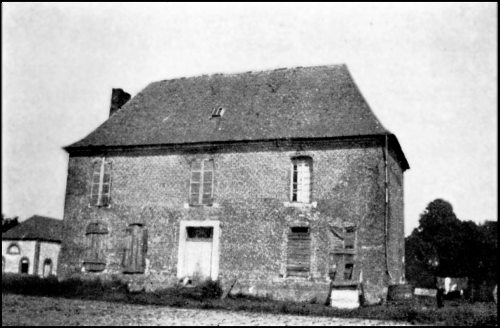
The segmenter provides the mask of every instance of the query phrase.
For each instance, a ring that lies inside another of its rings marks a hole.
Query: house
[[[330,286],[361,286],[367,303],[375,303],[386,297],[388,285],[404,281],[404,244],[403,173],[409,166],[395,135],[383,127],[361,95],[345,65],[334,65],[231,74],[218,74],[153,82],[127,102],[128,96],[120,90],[121,97],[113,89],[113,99],[121,100],[119,106],[113,104],[110,118],[83,139],[66,147],[69,159],[64,216],[64,231],[59,270],[61,277],[84,275],[105,278],[113,276],[153,289],[207,278],[218,279],[225,289],[237,278],[232,292],[297,300],[326,299]]]
[[[42,216],[34,215],[2,234],[2,272],[36,275],[46,277],[57,274],[58,258],[61,242],[62,220]]]

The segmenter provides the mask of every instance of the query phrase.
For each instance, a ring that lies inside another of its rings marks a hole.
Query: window
[[[213,233],[213,227],[188,227],[186,228],[187,232],[187,240],[193,240],[208,239],[212,239]]]
[[[131,224],[127,229],[126,246],[124,250],[124,253],[122,265],[124,273],[144,273],[146,265],[147,243],[147,239],[148,237],[146,228],[140,224]]]
[[[348,226],[350,227],[345,227],[339,231],[332,228],[332,232],[342,240],[342,247],[336,247],[331,255],[332,257],[332,262],[329,274],[331,279],[335,282],[339,283],[352,281],[355,265],[356,230],[354,226]]]
[[[190,205],[212,205],[213,201],[213,195],[214,165],[213,160],[194,161],[191,168],[190,195]]]
[[[111,174],[111,161],[106,161],[105,157],[99,160],[94,162],[93,167],[92,174],[91,183],[90,206],[107,206],[110,204]]]
[[[94,272],[103,271],[106,265],[105,246],[105,237],[108,232],[107,227],[102,223],[92,223],[87,226],[86,234],[87,244],[86,254],[84,261],[84,267],[86,271]]]
[[[224,112],[224,108],[220,107],[215,107],[214,109],[213,107],[212,113],[212,117],[220,117],[222,116]]]
[[[45,278],[50,276],[51,274],[52,276],[52,260],[50,259],[45,259],[43,265],[43,269],[42,276]]]
[[[311,241],[309,229],[308,227],[291,227],[288,235],[287,256],[287,276],[292,276],[305,277],[309,276],[310,268],[310,247]]]
[[[20,249],[18,245],[16,244],[11,244],[8,249],[7,252],[7,253],[12,255],[16,255],[20,254]]]
[[[19,271],[22,274],[28,274],[29,270],[29,259],[27,257],[23,257],[22,259],[21,257]]]
[[[306,203],[310,203],[311,189],[311,179],[312,163],[312,159],[308,157],[300,157],[292,160],[292,183],[291,198],[292,202]]]

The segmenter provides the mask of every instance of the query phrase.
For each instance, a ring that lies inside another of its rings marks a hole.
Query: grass
[[[401,321],[417,324],[472,325],[498,326],[496,303],[445,302],[444,308],[436,308],[435,299],[422,297],[405,302],[363,307],[352,310],[337,309],[313,302],[308,303],[273,300],[269,298],[256,297],[239,294],[231,296],[225,299],[220,299],[222,290],[218,282],[208,281],[191,288],[179,286],[147,293],[143,291],[134,293],[128,292],[127,287],[124,283],[118,280],[102,281],[98,279],[90,280],[71,279],[59,282],[55,277],[44,279],[34,276],[24,276],[6,274],[2,275],[2,293],[9,293],[40,296],[72,298],[146,305],[158,305],[188,308],[228,310],[233,311],[245,311],[262,313],[305,315]]]

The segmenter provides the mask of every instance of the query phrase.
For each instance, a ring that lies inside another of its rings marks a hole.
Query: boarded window
[[[310,203],[311,193],[311,182],[312,162],[311,158],[305,157],[307,158],[295,158],[292,162],[292,192],[291,196],[292,202]]]
[[[124,273],[144,273],[146,265],[146,261],[148,238],[147,230],[144,226],[137,224],[131,224],[127,229],[126,246],[124,252],[122,264]]]
[[[191,168],[190,193],[190,205],[212,205],[213,201],[213,192],[214,170],[214,165],[213,160],[194,161]]]
[[[294,276],[305,277],[309,276],[310,268],[310,261],[311,253],[310,249],[311,239],[309,229],[308,227],[292,227],[288,235],[287,256],[287,276]]]
[[[28,274],[29,270],[29,259],[27,257],[23,257],[22,259],[21,257],[19,271],[22,274]]]
[[[96,272],[104,270],[106,265],[105,242],[105,238],[108,233],[107,227],[102,223],[92,223],[87,226],[86,235],[86,241],[87,241],[85,258],[83,263],[86,271]]]
[[[106,161],[103,157],[101,160],[94,162],[93,167],[91,181],[91,185],[90,204],[93,206],[107,206],[110,204],[111,184],[111,175],[112,165],[110,161]]]

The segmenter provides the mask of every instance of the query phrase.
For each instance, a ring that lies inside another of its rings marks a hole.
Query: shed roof
[[[357,136],[392,134],[382,126],[364,99],[351,77],[346,64],[325,66],[305,67],[233,74],[217,74],[167,80],[151,83],[96,129],[83,139],[64,148],[69,152],[83,148],[125,146],[144,146],[172,144],[185,144],[213,142],[271,140],[275,139],[348,137]],[[220,107],[225,108],[221,118],[212,118],[212,109]]]
[[[35,215],[17,225],[6,232],[2,234],[2,240],[37,240],[44,241],[61,242],[62,232],[62,220],[41,216]]]

